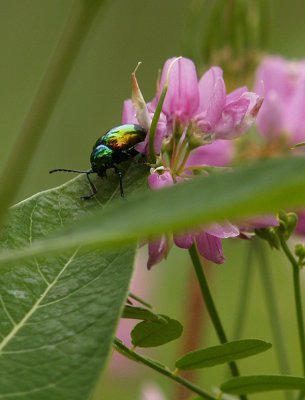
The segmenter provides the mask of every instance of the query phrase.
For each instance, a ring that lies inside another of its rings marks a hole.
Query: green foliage
[[[112,342],[116,325],[128,292],[134,258],[135,244],[128,248],[112,252],[97,247],[88,251],[80,247],[64,252],[57,252],[49,256],[45,255],[21,261],[13,265],[2,265],[0,272],[1,295],[0,300],[0,332],[1,336],[0,353],[0,398],[21,399],[83,400],[89,396],[105,364]],[[20,203],[11,209],[9,217],[0,234],[1,249],[10,250],[33,242],[49,235],[60,227],[87,214],[91,214],[101,207],[106,210],[112,201],[122,201],[119,195],[117,176],[111,176],[106,180],[97,179],[97,183],[101,188],[99,197],[92,201],[81,201],[79,197],[89,190],[85,177],[81,176],[69,183],[52,190],[43,192]],[[137,189],[143,174],[137,167],[129,176],[134,181],[129,183],[128,194]]]
[[[267,391],[286,390],[305,390],[305,378],[301,377],[288,376],[282,375],[255,375],[251,376],[245,376],[241,377],[233,378],[226,382],[221,385],[221,390],[228,393],[239,394],[246,394],[263,392]]]
[[[115,337],[114,343],[113,345],[116,350],[123,355],[134,361],[142,364],[147,365],[149,364],[154,366],[157,368],[167,369],[167,367],[163,364],[146,356],[138,354],[127,347],[126,347],[120,339],[116,338]]]
[[[182,333],[183,329],[181,324],[177,321],[166,316],[162,316],[164,320],[156,321],[144,321],[140,323],[135,326],[131,333],[132,343],[134,346],[141,347],[154,347],[162,345],[174,340],[180,337]]]
[[[186,354],[178,360],[175,365],[179,370],[188,370],[209,367],[225,363],[244,358],[266,351],[273,346],[269,343],[255,339],[246,339],[226,343],[224,344],[194,351]]]
[[[236,219],[257,214],[276,211],[281,208],[299,205],[305,202],[305,175],[298,172],[305,169],[305,158],[281,158],[259,161],[238,169],[231,173],[202,177],[158,191],[146,193],[132,197],[126,191],[127,201],[123,202],[118,202],[105,211],[98,211],[93,215],[88,215],[44,240],[39,240],[30,247],[23,243],[25,248],[8,253],[3,252],[0,256],[0,262],[23,259],[24,257],[36,255],[50,251],[67,250],[81,245],[86,247],[100,245],[107,247],[118,247],[135,241],[140,237],[191,228],[200,224],[220,221],[227,218]],[[124,183],[126,188],[135,181],[135,177],[127,174]]]
[[[141,307],[136,307],[128,305],[126,305],[123,311],[122,318],[130,319],[134,319],[146,321],[160,321],[166,322],[166,320],[161,316],[157,314],[156,314],[149,310]]]

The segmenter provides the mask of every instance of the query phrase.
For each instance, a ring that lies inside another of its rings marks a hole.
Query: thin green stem
[[[253,244],[257,250],[256,253],[259,259],[259,267],[262,285],[265,295],[271,327],[272,333],[274,340],[281,374],[289,375],[290,371],[283,332],[282,325],[280,319],[278,306],[276,302],[276,296],[267,255],[266,250],[261,240],[257,240],[253,239]],[[285,396],[287,400],[293,399],[292,392],[285,391]]]
[[[194,244],[189,250],[189,252],[196,274],[200,287],[203,298],[205,302],[206,306],[219,340],[222,344],[228,342],[228,340],[223,327],[215,305],[210,291],[206,277],[204,273],[198,253],[196,248]],[[230,362],[228,363],[232,376],[240,376],[238,368],[235,362]],[[240,399],[246,400],[246,396],[240,396]]]
[[[151,305],[144,300],[140,298],[140,297],[136,295],[131,292],[130,291],[128,297],[129,297],[141,304],[151,309],[152,307]]]
[[[162,90],[157,106],[152,119],[150,128],[149,133],[149,144],[148,148],[149,150],[149,159],[150,163],[155,164],[156,160],[154,145],[157,126],[160,116],[165,98],[168,89],[168,85],[169,84],[165,83]]]
[[[173,170],[173,167],[175,164],[177,156],[177,152],[178,146],[177,140],[174,136],[173,144],[173,148],[171,156],[170,165],[171,170]]]
[[[115,338],[114,343],[115,349],[128,358],[130,358],[135,361],[145,365],[156,371],[187,388],[201,397],[208,400],[216,400],[216,397],[212,396],[191,382],[177,375],[176,374],[160,364],[140,355],[140,354],[133,351],[126,346],[119,340]]]
[[[305,377],[305,341],[304,322],[302,306],[301,290],[300,277],[300,268],[296,260],[290,250],[284,238],[280,236],[281,246],[292,267],[293,271],[294,299],[295,297],[295,308],[297,321],[299,337],[300,346],[302,361],[303,374]]]
[[[188,146],[185,151],[185,153],[182,161],[180,165],[177,169],[177,174],[181,173],[183,170],[186,163],[191,152],[191,150]]]
[[[251,241],[249,242],[246,254],[242,269],[242,275],[240,287],[240,292],[238,300],[238,309],[236,313],[236,317],[234,323],[233,333],[232,337],[235,339],[239,339],[242,335],[241,334],[244,327],[244,323],[246,319],[247,312],[247,308],[249,296],[250,286],[253,267],[253,257],[254,249]]]
[[[0,222],[2,222],[7,209],[13,202],[23,180],[43,132],[45,129],[64,86],[67,77],[74,63],[80,48],[98,11],[104,0],[79,0],[75,1],[59,42],[56,48],[40,85],[19,132],[15,143],[0,177],[0,202],[1,206],[0,213]]]

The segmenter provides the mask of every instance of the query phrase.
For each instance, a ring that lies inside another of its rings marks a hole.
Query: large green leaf
[[[221,385],[221,390],[228,393],[239,394],[246,394],[263,392],[267,391],[286,390],[305,390],[305,377],[299,377],[279,375],[254,375],[252,376],[246,376],[233,378],[226,382]]]
[[[218,174],[208,177],[203,177],[159,191],[144,193],[135,197],[129,196],[126,201],[118,202],[105,212],[98,212],[92,216],[88,216],[46,240],[38,241],[30,248],[9,253],[1,253],[0,262],[19,259],[29,255],[36,255],[60,249],[70,249],[80,245],[92,246],[97,244],[101,244],[108,247],[119,246],[133,241],[140,237],[172,231],[176,231],[227,218],[239,218],[260,213],[275,211],[280,208],[305,205],[305,158],[282,158],[260,161],[239,169],[232,173]]]
[[[129,247],[115,252],[104,251],[97,247],[88,251],[79,247],[70,251],[56,253],[49,257],[41,256],[14,264],[3,265],[0,270],[0,337],[0,399],[37,400],[82,400],[87,399],[106,361],[112,342],[116,325],[126,298],[133,265],[135,245]],[[29,244],[48,235],[55,230],[73,220],[77,220],[83,215],[89,214],[102,207],[106,210],[112,201],[123,202],[119,196],[117,176],[112,176],[107,180],[96,182],[102,187],[98,198],[87,202],[80,200],[80,196],[89,192],[89,187],[83,175],[68,184],[32,197],[14,207],[4,228],[0,233],[1,249],[11,249]],[[135,167],[128,177],[132,180],[125,192],[129,194],[140,186],[143,171]]]
[[[186,354],[178,360],[176,362],[175,367],[181,370],[186,370],[210,367],[213,366],[244,358],[263,352],[271,348],[272,344],[256,339],[245,339],[243,340],[234,341],[219,345],[193,351]]]

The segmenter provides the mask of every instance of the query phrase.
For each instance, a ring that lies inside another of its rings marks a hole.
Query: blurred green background
[[[144,62],[137,75],[145,98],[149,100],[154,94],[157,73],[166,59],[175,55],[184,55],[186,32],[186,23],[192,1],[183,0],[113,0],[107,2],[100,12],[83,47],[33,159],[25,181],[18,195],[18,199],[22,199],[38,191],[52,187],[69,179],[67,175],[49,175],[48,170],[55,168],[88,168],[91,148],[97,137],[110,128],[120,123],[123,100],[130,97],[130,74],[139,60]],[[2,167],[12,147],[20,126],[26,114],[60,35],[73,1],[69,0],[0,0],[0,47],[1,51],[0,74],[0,153],[0,167]],[[192,272],[186,255],[177,250],[170,255],[169,260],[143,276],[143,286],[151,287],[148,297],[155,303],[158,311],[183,320],[187,311],[186,306],[189,294],[185,282],[190,280]],[[305,0],[274,0],[270,28],[269,52],[295,58],[305,58]],[[232,329],[235,311],[237,305],[244,265],[242,261],[248,242],[226,244],[227,265],[212,267],[213,290],[217,296],[219,308],[228,332]],[[94,399],[99,400],[117,399],[132,400],[140,399],[139,393],[142,382],[157,380],[170,398],[175,398],[173,385],[149,370],[137,368],[133,374],[128,365],[129,375],[119,378],[108,372],[100,384]],[[281,304],[281,311],[289,349],[293,354],[292,372],[298,374],[300,370],[297,338],[290,332],[295,332],[294,310],[290,290],[292,285],[289,269],[278,254],[273,254],[272,260],[274,280]],[[272,340],[257,271],[254,267],[252,294],[244,336]],[[240,365],[243,373],[278,373],[273,349],[266,355],[256,356],[251,362],[242,361]],[[162,360],[172,366],[181,344],[175,343],[152,353],[154,357],[161,356]],[[226,376],[225,370],[216,368],[202,373],[202,384],[206,389]],[[216,338],[210,328],[204,336],[204,344],[217,344]],[[252,397],[259,399],[277,399],[283,396],[278,393]]]

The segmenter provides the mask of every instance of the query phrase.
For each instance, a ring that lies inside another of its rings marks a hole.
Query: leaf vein
[[[4,311],[4,312],[13,326],[16,326],[16,323],[14,319],[11,315],[7,308],[3,299],[2,295],[0,295],[0,302]]]
[[[38,308],[39,305],[47,295],[52,288],[56,284],[60,277],[68,267],[70,265],[78,251],[78,248],[72,255],[69,259],[55,278],[51,284],[47,287],[43,293],[39,298],[33,305],[27,314],[23,317],[21,321],[17,323],[11,331],[3,340],[0,344],[0,355],[4,347],[14,338],[14,337],[18,332],[25,324],[27,321],[34,313]]]

